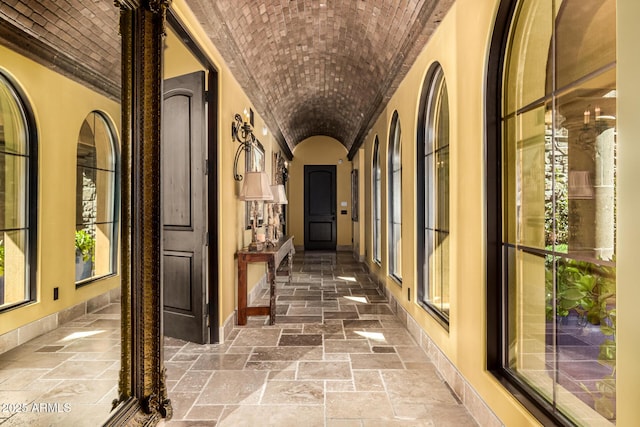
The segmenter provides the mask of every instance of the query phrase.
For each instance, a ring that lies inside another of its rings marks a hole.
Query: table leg
[[[276,295],[275,291],[276,287],[276,270],[275,261],[273,257],[267,262],[268,266],[268,279],[270,290],[270,307],[269,311],[270,319],[270,325],[275,324],[276,306]]]
[[[294,251],[292,250],[291,250],[288,255],[288,283],[290,287],[292,283],[292,281],[293,255]]]
[[[247,315],[246,311],[247,303],[247,266],[245,260],[240,256],[238,259],[238,325],[246,325],[247,321]]]

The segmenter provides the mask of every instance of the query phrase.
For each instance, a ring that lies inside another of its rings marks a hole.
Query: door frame
[[[219,270],[218,259],[219,249],[218,245],[219,237],[218,233],[219,213],[218,198],[219,188],[218,173],[218,111],[219,107],[218,102],[219,84],[218,70],[196,43],[170,7],[166,15],[168,25],[175,32],[190,51],[206,69],[206,75],[207,87],[205,91],[206,111],[206,121],[207,155],[206,164],[207,186],[207,250],[206,248],[208,262],[204,278],[208,283],[206,300],[208,309],[209,325],[209,343],[216,343],[220,342],[219,323]]]

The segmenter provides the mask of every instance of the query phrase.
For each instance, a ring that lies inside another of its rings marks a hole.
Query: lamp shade
[[[284,185],[280,184],[276,185],[272,185],[271,188],[274,197],[272,201],[272,203],[277,204],[288,204],[288,200],[287,199],[285,190]]]
[[[239,198],[240,200],[249,201],[269,201],[273,200],[273,195],[270,188],[268,175],[264,172],[246,172],[244,179],[243,186]]]

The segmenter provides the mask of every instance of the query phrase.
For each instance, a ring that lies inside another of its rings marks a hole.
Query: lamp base
[[[258,241],[250,243],[248,247],[249,251],[262,251],[264,248],[264,243],[262,242],[256,242]]]

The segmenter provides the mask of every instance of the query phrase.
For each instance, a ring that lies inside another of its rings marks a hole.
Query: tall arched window
[[[402,170],[401,159],[401,130],[397,110],[393,115],[389,134],[388,157],[388,189],[387,198],[389,223],[388,224],[388,244],[389,272],[390,276],[401,282],[402,274],[402,232],[401,228],[402,214],[402,179],[401,174]]]
[[[374,142],[373,151],[372,176],[373,222],[373,260],[379,264],[381,261],[381,169],[380,164],[379,141],[377,135]]]
[[[487,138],[496,145],[487,147],[494,160],[487,165],[489,183],[495,183],[488,191],[488,301],[500,301],[502,306],[488,309],[488,330],[502,330],[494,337],[489,336],[490,363],[499,375],[518,386],[524,403],[541,407],[551,419],[567,419],[578,425],[599,425],[616,419],[616,263],[615,258],[616,236],[616,0],[544,2],[533,0],[503,1],[503,11],[512,10],[511,21],[494,38],[492,58],[504,58],[504,63],[497,60],[491,66],[497,76],[503,72],[502,87],[488,116],[499,118],[500,128]]]
[[[36,299],[36,288],[35,273],[37,234],[36,230],[37,218],[37,156],[36,133],[32,114],[18,88],[0,72],[0,310],[15,306]]]
[[[101,113],[91,112],[84,121],[81,127],[77,145],[76,219],[76,282],[83,282],[115,273],[117,249],[117,211],[115,134],[109,121]]]
[[[417,168],[418,190],[417,215],[420,232],[417,237],[418,251],[418,258],[422,268],[418,268],[418,298],[423,307],[433,314],[447,326],[449,321],[449,154],[449,108],[447,88],[442,67],[436,63],[431,68],[427,74],[421,99],[417,138],[417,147],[418,159]]]

